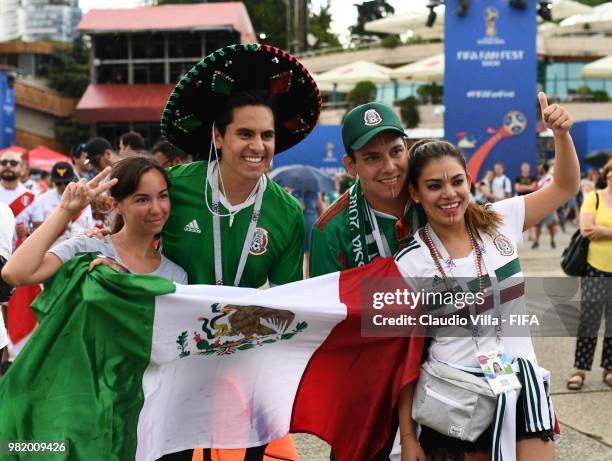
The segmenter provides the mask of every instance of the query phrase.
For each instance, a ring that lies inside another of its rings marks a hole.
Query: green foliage
[[[53,56],[53,63],[44,69],[44,74],[51,87],[65,97],[80,98],[89,84],[88,51],[81,37],[77,37],[74,41],[71,49],[63,47],[56,47]]]
[[[257,39],[258,41],[285,49],[287,48],[286,25],[286,5],[284,1],[280,0],[241,0],[246,7],[256,34],[266,34],[266,40]],[[182,4],[205,3],[224,2],[228,0],[157,0],[157,5],[170,4]]]
[[[604,90],[595,90],[597,91],[593,91],[592,96],[593,94],[593,101],[598,102],[607,102],[609,101],[609,97],[608,93]]]
[[[357,83],[353,89],[347,94],[347,99],[350,103],[352,108],[365,103],[370,102],[375,100],[376,94],[376,85],[370,81],[362,81]]]
[[[421,102],[425,104],[427,103],[434,104],[438,104],[442,103],[443,99],[443,87],[439,85],[434,82],[430,84],[422,85],[417,89],[417,93]]]
[[[312,49],[319,49],[329,47],[333,48],[340,47],[341,45],[337,35],[331,31],[331,25],[332,17],[330,12],[331,4],[331,0],[328,0],[326,4],[321,6],[320,10],[316,13],[312,13],[309,19],[309,32],[317,39]]]
[[[414,128],[418,126],[420,122],[420,115],[418,109],[418,102],[416,98],[412,96],[406,98],[399,101],[398,105],[400,109],[400,114],[402,121],[407,128]]]
[[[89,125],[85,125],[79,124],[75,117],[67,120],[56,120],[54,127],[54,134],[56,140],[65,146],[73,146],[90,137]]]
[[[400,45],[401,45],[401,40],[399,36],[394,34],[390,34],[383,38],[383,39],[381,43],[382,47],[385,48],[394,48]]]
[[[587,85],[583,85],[578,88],[577,87],[576,93],[582,95],[588,95],[592,94],[592,91]]]

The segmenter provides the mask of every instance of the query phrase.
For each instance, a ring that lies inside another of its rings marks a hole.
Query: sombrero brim
[[[258,44],[243,44],[224,47],[208,55],[185,74],[170,96],[162,115],[161,124],[162,137],[197,158],[206,158],[210,147],[212,125],[229,96],[236,92],[254,90],[267,90],[276,97],[276,144],[275,153],[280,153],[298,143],[310,133],[316,124],[321,110],[321,96],[317,86],[310,74],[298,60],[286,52],[274,47]]]

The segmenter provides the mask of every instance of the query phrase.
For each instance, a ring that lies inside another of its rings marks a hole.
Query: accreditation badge
[[[497,395],[512,390],[521,388],[521,385],[510,363],[502,345],[498,344],[494,350],[488,351],[477,351],[477,359],[488,383],[493,391]]]

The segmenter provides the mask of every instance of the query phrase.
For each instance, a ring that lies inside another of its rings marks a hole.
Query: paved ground
[[[553,399],[561,426],[562,438],[557,447],[557,461],[612,461],[612,388],[603,384],[598,366],[601,355],[601,339],[596,350],[595,366],[589,375],[582,391],[574,392],[566,390],[565,381],[572,369],[575,339],[567,337],[534,337],[534,342],[540,364],[551,371],[553,376],[552,387]],[[562,250],[567,244],[574,228],[568,228],[568,233],[557,235],[557,248],[551,250],[548,235],[543,235],[539,249],[532,250],[528,241],[519,249],[522,267],[526,277],[544,277],[557,287],[560,280],[556,277],[564,277],[559,265],[559,260]],[[303,461],[327,461],[329,450],[327,444],[310,435],[297,434],[294,438]],[[568,278],[561,282],[571,293],[575,284]]]

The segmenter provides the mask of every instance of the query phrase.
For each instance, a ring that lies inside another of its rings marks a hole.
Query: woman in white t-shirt
[[[427,283],[444,291],[454,288],[483,294],[484,303],[467,308],[491,318],[505,318],[508,314],[525,312],[524,285],[516,248],[522,242],[522,233],[577,193],[579,186],[579,165],[573,142],[568,131],[573,122],[566,110],[556,105],[548,106],[546,96],[542,92],[539,96],[544,122],[554,133],[557,173],[550,185],[531,194],[500,200],[487,209],[468,201],[470,180],[464,157],[454,145],[443,141],[420,141],[411,147],[408,182],[413,200],[422,206],[428,218],[428,224],[414,235],[416,243],[397,253],[395,257],[399,270],[412,288],[419,291]],[[416,461],[452,459],[485,460],[493,458],[553,460],[555,419],[547,388],[548,372],[537,365],[530,337],[500,323],[501,330],[492,325],[481,325],[476,330],[470,325],[460,334],[448,326],[428,329],[430,340],[426,361],[441,362],[462,371],[484,377],[488,372],[485,351],[500,354],[488,356],[501,359],[505,370],[513,366],[529,389],[520,392],[507,388],[498,399],[498,406],[490,427],[474,442],[462,441],[463,428],[457,428],[456,438],[422,425],[418,438],[412,411],[415,382],[403,388],[399,402],[401,454],[402,461]],[[435,311],[438,319],[461,315],[454,306]],[[459,406],[448,400],[442,400],[447,413],[452,414]]]
[[[14,285],[30,285],[47,281],[56,273],[64,262],[79,253],[89,252],[101,255],[90,264],[90,271],[98,264],[106,264],[120,271],[161,276],[182,284],[187,284],[187,276],[184,270],[161,254],[155,247],[154,242],[167,220],[170,212],[168,189],[169,182],[166,171],[153,158],[142,156],[133,156],[120,161],[105,170],[89,182],[83,179],[76,183],[69,184],[62,195],[60,205],[44,222],[15,252],[2,271],[2,278]],[[74,237],[50,249],[57,236],[64,232],[70,221],[94,200],[96,196],[109,190],[116,216],[110,235],[102,241],[84,236]],[[103,181],[110,173],[110,181]]]

